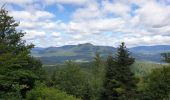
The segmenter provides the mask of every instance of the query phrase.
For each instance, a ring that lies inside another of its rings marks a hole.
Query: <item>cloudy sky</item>
[[[65,45],[84,43],[91,43],[96,45],[100,45],[117,46],[119,43],[124,41],[130,47],[142,45],[161,45],[170,43],[170,0],[0,0],[0,5],[6,4],[5,8],[9,10],[9,14],[15,18],[16,20],[20,22],[19,30],[22,30],[27,33],[24,39],[27,40],[27,43],[34,43],[38,47],[60,46]]]

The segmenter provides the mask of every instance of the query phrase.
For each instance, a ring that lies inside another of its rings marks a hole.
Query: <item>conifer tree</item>
[[[31,89],[32,88],[33,88],[35,78],[36,79],[40,79],[42,71],[41,66],[41,62],[32,57],[31,58],[30,51],[32,47],[33,49],[33,45],[26,45],[24,40],[22,40],[23,37],[25,33],[21,31],[17,31],[16,27],[17,28],[19,24],[20,23],[15,22],[14,18],[8,15],[8,11],[7,11],[3,8],[1,8],[0,11],[0,70],[0,95],[7,95],[8,98],[10,94],[11,95],[15,95],[15,91],[16,91],[13,87],[18,84],[19,84],[21,95],[24,97],[26,93],[26,91]],[[13,91],[13,94],[11,94],[11,91]]]
[[[131,66],[134,62],[136,60],[132,57],[131,57],[130,53],[126,47],[124,42],[123,41],[119,47],[118,47],[116,56],[115,56],[114,60],[117,68],[117,72],[120,74],[116,75],[117,76],[117,80],[123,84],[125,91],[125,95],[130,96],[134,94],[135,84],[136,84],[135,82],[134,75],[131,70],[130,68],[130,64]]]
[[[124,43],[123,42],[117,50],[117,52],[115,56],[116,57],[109,56],[106,62],[107,66],[106,67],[106,73],[104,83],[104,89],[102,94],[103,98],[101,99],[106,100],[117,100],[127,98],[127,99],[130,98],[131,94],[132,96],[134,92],[133,90],[135,87],[135,83],[133,73],[131,72],[130,65],[134,63],[134,58],[130,57],[130,54],[126,47]]]
[[[120,85],[117,80],[115,80],[116,77],[115,76],[117,73],[114,60],[113,61],[113,56],[111,55],[109,55],[107,59],[106,64],[105,73],[106,71],[103,85],[102,95],[101,96],[101,100],[117,100],[118,96],[118,94],[116,90],[116,88],[119,88],[120,86]]]

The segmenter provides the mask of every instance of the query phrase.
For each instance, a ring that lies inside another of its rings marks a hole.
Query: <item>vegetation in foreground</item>
[[[25,33],[16,29],[18,25],[12,17],[8,16],[8,12],[3,7],[0,11],[0,69],[0,99],[5,100],[170,100],[170,64],[160,68],[156,67],[152,69],[154,70],[148,71],[148,74],[137,75],[133,70],[134,69],[136,70],[134,66],[135,59],[131,56],[124,43],[121,44],[117,49],[117,53],[113,56],[112,54],[108,56],[106,61],[102,60],[99,54],[97,52],[96,56],[91,64],[78,64],[71,61],[66,62],[63,67],[59,67],[55,70],[50,71],[51,74],[46,73],[46,70],[43,69],[41,62],[30,55],[30,51],[33,45],[26,45],[22,39]],[[167,53],[162,54],[165,62],[170,63],[170,54]],[[90,67],[87,65],[91,65]]]

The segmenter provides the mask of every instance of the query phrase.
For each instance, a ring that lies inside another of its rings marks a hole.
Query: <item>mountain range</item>
[[[43,48],[37,47],[33,48],[31,52],[33,56],[38,58],[39,59],[44,63],[42,64],[53,64],[62,63],[67,60],[73,60],[77,62],[85,62],[92,61],[94,57],[96,52],[101,54],[100,55],[105,59],[109,54],[113,54],[113,56],[116,52],[116,48],[115,47],[107,46],[98,46],[88,43],[84,43],[86,44],[71,45],[67,45],[59,47],[53,47]],[[145,61],[161,63],[161,58],[160,54],[164,52],[170,52],[170,45],[156,45],[152,46],[140,46],[129,48],[128,49],[131,53],[134,58],[138,61]]]

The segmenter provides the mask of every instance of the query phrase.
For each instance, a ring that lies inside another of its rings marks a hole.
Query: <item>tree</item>
[[[115,65],[115,63],[112,55],[109,55],[106,62],[106,66],[105,73],[106,71],[103,85],[102,95],[101,96],[101,100],[117,100],[117,99],[119,95],[118,91],[115,90],[118,88],[120,88],[120,83],[116,80],[114,79],[116,79],[115,75],[119,74],[115,68],[116,68]]]
[[[170,78],[169,80],[170,74],[170,67],[168,66],[169,67],[158,68],[153,70],[146,78],[145,82],[146,86],[145,85],[144,96],[142,97],[146,97],[143,99],[152,100],[169,100],[170,98]]]
[[[115,56],[114,60],[116,64],[118,73],[119,73],[119,75],[116,80],[117,80],[123,84],[125,91],[126,92],[122,95],[126,98],[130,98],[135,94],[135,90],[136,84],[134,74],[131,70],[130,66],[135,62],[135,59],[132,57],[131,57],[130,53],[126,47],[124,42],[123,41],[119,47],[118,47],[116,56]]]
[[[96,80],[99,75],[100,74],[103,72],[104,68],[104,64],[101,57],[99,53],[96,53],[95,57],[94,58],[92,72]]]
[[[135,59],[132,57],[131,57],[130,53],[126,47],[124,42],[122,42],[120,46],[117,48],[117,52],[115,58],[114,56],[114,60],[117,64],[118,65],[126,67],[132,65],[134,63]]]
[[[48,87],[44,84],[40,82],[36,82],[36,87],[27,93],[27,97],[26,100],[80,100],[82,99],[78,99],[70,95],[66,94],[66,93],[54,88],[50,87]]]
[[[92,77],[91,81],[92,87],[93,93],[92,91],[93,97],[94,100],[95,100],[99,98],[100,96],[103,83],[104,73],[104,62],[103,62],[101,57],[99,53],[96,53],[93,63],[92,68]]]
[[[170,98],[170,65],[167,65],[162,68],[158,68],[153,70],[152,71],[146,78],[145,83],[146,84],[144,92],[144,96],[149,100],[169,100]],[[169,61],[170,57],[169,53],[164,53],[162,54],[163,58],[163,62],[164,61],[168,63],[170,63]]]
[[[59,70],[58,69],[55,73],[55,75],[53,75],[53,79],[55,87],[60,90],[64,91],[69,94],[76,96],[76,97],[81,98],[85,100],[90,100],[91,96],[91,91],[89,83],[89,80],[87,78],[87,74],[83,71],[81,69],[78,65],[70,61],[66,62],[65,66]]]
[[[114,58],[111,56],[109,56],[106,63],[107,63],[106,70],[105,80],[104,85],[104,91],[103,96],[107,97],[108,98],[104,100],[114,100],[126,98],[127,99],[131,97],[134,93],[135,85],[136,84],[135,81],[133,74],[131,71],[130,66],[131,65],[134,63],[134,58],[131,57],[129,52],[126,47],[124,43],[121,43],[121,44],[117,50],[117,52]]]
[[[1,8],[0,11],[0,70],[0,94],[6,95],[7,94],[11,94],[11,92],[15,93],[15,91],[18,91],[12,86],[18,84],[21,86],[20,90],[22,97],[25,97],[26,91],[30,90],[34,86],[34,82],[36,79],[40,79],[43,71],[41,66],[42,66],[40,61],[35,59],[36,58],[31,57],[30,52],[30,51],[33,47],[33,45],[26,45],[24,40],[22,40],[23,37],[25,33],[24,33],[21,31],[17,31],[16,27],[17,28],[19,24],[15,22],[14,18],[8,15],[8,11],[4,10],[6,9]]]

